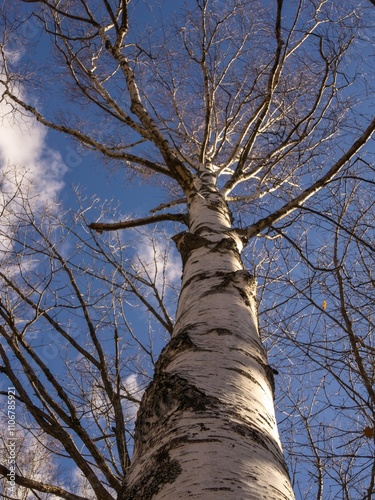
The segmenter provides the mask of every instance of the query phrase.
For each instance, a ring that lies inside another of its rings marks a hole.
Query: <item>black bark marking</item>
[[[198,424],[200,427],[201,432],[205,431],[209,431],[210,430],[204,423],[200,423]]]
[[[170,374],[161,369],[170,362],[162,360],[157,366],[154,379],[146,390],[138,412],[135,430],[135,442],[137,453],[141,458],[144,454],[144,450],[156,449],[148,463],[148,469],[144,473],[137,484],[127,491],[122,500],[149,500],[167,483],[172,483],[182,471],[179,461],[170,459],[171,450],[190,440],[196,442],[207,443],[208,439],[197,440],[188,435],[178,436],[157,449],[157,444],[162,432],[170,427],[168,420],[172,417],[185,411],[191,411],[197,414],[212,410],[218,411],[221,402],[215,397],[209,396],[183,378],[175,374]],[[183,332],[170,342],[176,350],[191,348],[196,348],[190,339],[187,332]],[[160,358],[169,357],[168,352],[164,351]],[[202,422],[201,431],[206,430]],[[218,440],[212,437],[212,441]]]
[[[252,427],[247,424],[243,424],[238,422],[232,422],[230,425],[234,432],[245,438],[249,438],[260,446],[267,450],[271,452],[275,458],[282,469],[286,472],[289,478],[289,472],[284,458],[278,446],[274,447],[267,444],[267,440],[269,443],[273,443],[273,440],[266,436],[260,431]],[[258,480],[255,477],[254,480]]]
[[[233,334],[230,330],[223,328],[216,328],[209,330],[207,333],[209,334],[215,332],[220,336],[223,335],[233,335]]]
[[[211,287],[211,289],[206,292],[206,293],[201,296],[206,296],[218,293],[220,293],[229,286],[231,285],[235,276],[235,272],[224,273],[221,283]]]
[[[245,438],[250,438],[250,440],[255,442],[269,451],[269,447],[263,434],[258,430],[253,428],[246,424],[242,424],[237,422],[238,423],[232,423],[230,424],[233,431]]]
[[[197,282],[202,281],[213,278],[221,277],[226,276],[227,272],[222,271],[218,271],[214,273],[208,273],[204,272],[191,277],[190,279],[185,282],[181,290],[181,292],[193,282],[195,281]]]
[[[222,232],[223,236],[219,241],[212,241],[199,234],[205,231],[212,234],[212,230],[206,226],[201,226],[195,233],[187,232],[182,232],[172,237],[181,256],[183,265],[184,265],[191,254],[196,249],[204,247],[213,252],[219,252],[223,253],[230,252],[234,253],[240,259],[240,252],[237,245],[236,238],[231,233],[237,233],[233,230]]]
[[[238,249],[236,241],[232,238],[230,237],[226,237],[228,238],[224,238],[219,241],[215,243],[214,248],[213,246],[212,251],[217,252],[224,252],[222,253],[229,251],[235,253],[239,257],[240,253]]]
[[[251,307],[252,301],[256,300],[255,294],[256,288],[256,279],[248,271],[244,270],[240,270],[234,272],[222,273],[222,279],[221,283],[211,287],[203,296],[205,296],[217,293],[221,293],[223,290],[231,285],[236,289],[247,307]],[[238,278],[241,278],[241,283],[237,284]]]
[[[233,371],[238,373],[242,375],[250,380],[255,384],[261,387],[261,385],[251,374],[244,370],[239,368],[234,367],[230,368],[229,367],[227,368],[229,371]]]
[[[175,374],[169,374],[163,371],[157,370],[154,379],[146,390],[137,415],[137,419],[135,429],[135,440],[139,454],[142,455],[143,447],[148,448],[153,447],[158,440],[158,429],[168,427],[167,421],[172,414],[180,413],[187,410],[197,413],[206,411],[208,409],[216,409],[219,405],[219,400],[215,397],[207,395],[185,379]]]
[[[185,264],[189,256],[193,250],[206,246],[211,242],[203,237],[202,237],[197,234],[188,232],[183,232],[179,233],[172,238],[176,245],[179,252],[181,256],[183,265]]]
[[[198,327],[199,328],[200,323],[196,323],[187,326],[182,330],[178,333],[173,336],[169,342],[163,349],[159,358],[155,366],[155,375],[159,372],[166,371],[168,366],[175,358],[179,354],[184,351],[188,350],[201,351],[205,351],[205,349],[199,348],[191,339],[189,333]]]
[[[235,231],[237,235],[238,236],[239,236],[244,246],[246,246],[249,240],[248,231],[247,229],[236,228]]]
[[[265,363],[258,361],[258,362],[264,370],[265,371],[266,379],[271,389],[273,397],[274,400],[275,398],[275,385],[274,374],[278,374],[278,371],[274,369],[269,365]],[[250,374],[246,372],[246,371],[236,367],[232,367],[234,368],[228,368],[228,370],[234,371],[239,373],[251,380],[251,381],[259,386],[261,386],[257,380]]]
[[[267,380],[271,388],[273,396],[273,399],[275,399],[275,382],[274,375],[279,373],[278,372],[278,371],[273,368],[269,365],[268,364],[264,364],[263,367],[264,368]]]
[[[238,288],[239,292],[240,295],[244,302],[247,307],[250,307],[251,305],[251,303],[248,295],[245,290]]]
[[[213,487],[211,488],[203,488],[202,491],[212,491],[216,492],[223,491],[229,491],[233,492],[234,491],[233,488],[225,487]]]
[[[170,458],[168,451],[163,447],[153,458],[152,464],[150,463],[148,468],[140,481],[131,488],[127,489],[125,494],[122,498],[122,500],[151,500],[160,490],[165,484],[174,482],[182,471],[182,469],[178,461]]]
[[[189,335],[189,331],[193,329],[195,325],[189,325],[176,335],[172,337],[168,343],[163,349],[157,362],[155,366],[155,373],[159,371],[164,371],[166,368],[175,357],[177,355],[182,352],[186,350],[198,350],[198,347],[194,344]]]
[[[205,225],[201,225],[195,232],[195,234],[200,235],[201,235],[202,232],[219,234],[223,234],[223,230],[221,229],[217,229],[209,227],[211,226]]]

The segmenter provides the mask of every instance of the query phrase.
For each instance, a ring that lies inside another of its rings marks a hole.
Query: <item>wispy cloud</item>
[[[124,410],[125,416],[127,422],[132,421],[134,425],[139,405],[133,402],[126,399],[129,394],[136,399],[140,400],[144,391],[144,387],[140,383],[138,374],[132,374],[125,378],[124,385],[125,390],[122,391],[124,396],[123,403]]]
[[[182,264],[177,254],[171,252],[168,239],[159,234],[152,234],[152,236],[144,235],[137,245],[137,258],[140,264],[141,273],[146,273],[151,280],[155,282],[158,288],[162,287],[165,278],[170,285],[175,285],[180,281],[182,270]]]
[[[0,170],[2,174],[8,173],[8,178],[3,179],[2,191],[11,194],[13,184],[21,184],[22,189],[32,198],[36,208],[52,203],[64,185],[63,178],[67,169],[59,152],[48,146],[47,139],[47,130],[33,118],[15,113],[10,105],[3,101],[0,105],[1,128],[0,139]]]
[[[37,218],[46,207],[55,212],[57,208],[56,200],[64,185],[63,179],[67,169],[59,152],[49,146],[47,139],[47,130],[32,117],[26,115],[13,107],[4,98],[0,103],[0,253],[0,259],[2,267],[7,263],[6,267],[9,275],[17,274],[21,268],[30,270],[36,263],[27,258],[20,257],[17,262],[13,262],[11,255],[15,247],[14,236],[20,221],[27,217]],[[22,90],[18,89],[18,95],[22,98]],[[0,85],[0,96],[3,90]]]

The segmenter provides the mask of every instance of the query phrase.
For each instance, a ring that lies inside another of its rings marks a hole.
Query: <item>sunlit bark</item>
[[[198,188],[189,195],[189,231],[179,234],[174,238],[183,259],[183,275],[176,319],[172,339],[161,355],[156,367],[154,379],[146,392],[139,411],[135,437],[135,451],[127,482],[129,490],[123,498],[203,498],[240,498],[257,499],[265,495],[268,499],[294,498],[278,435],[273,405],[274,389],[273,372],[267,361],[267,355],[259,337],[257,325],[256,280],[244,267],[241,258],[243,241],[231,224],[231,215],[225,201],[215,187],[211,172],[206,168],[199,174],[196,184]]]

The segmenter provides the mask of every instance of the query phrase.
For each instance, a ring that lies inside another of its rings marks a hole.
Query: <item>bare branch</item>
[[[70,493],[62,488],[46,483],[26,478],[15,473],[15,483],[26,488],[38,491],[55,495],[66,500],[88,500],[84,497]],[[0,464],[0,474],[5,477],[9,476],[11,472],[8,468]],[[106,497],[110,500],[111,497]]]
[[[186,215],[178,214],[166,213],[134,220],[129,220],[111,223],[104,223],[98,222],[89,224],[89,228],[96,231],[100,233],[104,231],[114,231],[127,228],[138,227],[144,225],[152,224],[163,221],[173,221],[182,223],[187,225],[187,220]]]
[[[262,219],[242,231],[247,238],[250,238],[258,234],[268,227],[272,225],[276,222],[282,219],[296,209],[312,196],[318,192],[334,178],[335,176],[344,166],[362,147],[371,137],[375,129],[375,118],[373,120],[363,133],[334,165],[328,170],[326,174],[308,188],[304,190],[301,194],[267,217]]]

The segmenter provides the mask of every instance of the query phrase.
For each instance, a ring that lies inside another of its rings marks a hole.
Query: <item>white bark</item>
[[[268,365],[266,353],[259,338],[256,315],[255,280],[243,267],[241,259],[242,241],[231,226],[229,209],[215,187],[213,178],[207,170],[201,174],[194,192],[189,195],[190,232],[179,234],[175,239],[184,263],[182,286],[172,340],[164,350],[157,365],[155,377],[146,393],[138,415],[133,462],[128,475],[128,499],[172,500],[194,498],[209,499],[294,499],[283,456],[274,414],[273,397],[274,386],[272,369]]]

